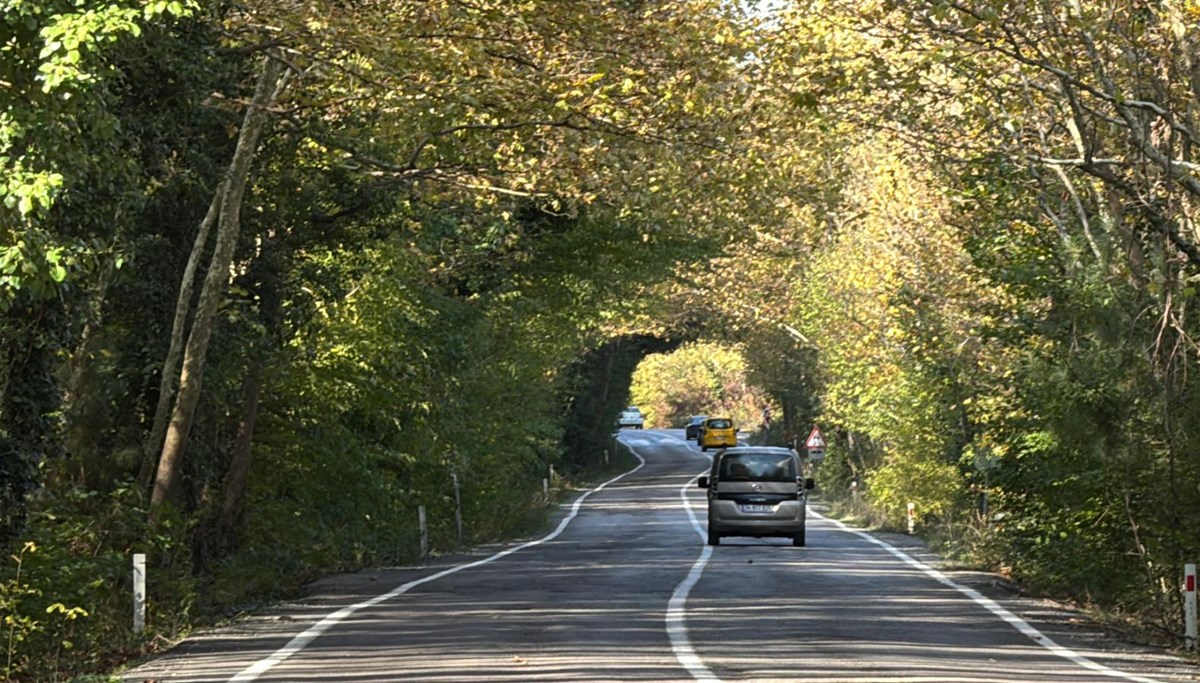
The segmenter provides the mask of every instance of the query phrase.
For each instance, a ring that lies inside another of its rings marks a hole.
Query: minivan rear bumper
[[[794,522],[783,525],[759,522],[741,522],[726,524],[709,520],[709,531],[722,536],[769,537],[782,536],[792,536],[805,530],[804,522]]]
[[[773,513],[742,513],[735,501],[725,500],[711,500],[708,512],[708,526],[711,531],[721,535],[761,537],[772,536],[789,536],[802,532],[805,527],[806,507],[803,502],[790,501],[779,504]]]

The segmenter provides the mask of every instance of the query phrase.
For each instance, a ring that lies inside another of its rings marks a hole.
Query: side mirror
[[[709,489],[709,478],[706,476],[702,476],[698,478],[697,483],[698,488],[705,489]]]
[[[807,490],[811,490],[815,488],[815,480],[812,478],[805,478],[804,481],[804,488]]]

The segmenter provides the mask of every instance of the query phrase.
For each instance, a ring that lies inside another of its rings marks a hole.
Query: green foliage
[[[641,361],[653,354],[664,353],[678,345],[674,342],[645,336],[615,339],[593,350],[567,367],[559,391],[565,406],[563,442],[564,462],[572,473],[600,470],[602,463],[616,464],[613,436],[617,416],[630,402],[630,386]]]
[[[64,676],[104,667],[102,662],[332,571],[416,559],[416,505],[428,507],[435,550],[454,546],[452,475],[459,477],[467,542],[509,537],[545,519],[540,483],[550,470],[583,474],[607,462],[611,417],[639,357],[668,345],[644,335],[664,330],[648,292],[673,276],[682,263],[703,260],[740,216],[754,179],[730,153],[742,129],[735,60],[746,48],[721,3],[669,4],[647,15],[603,3],[581,13],[537,3],[424,3],[412,13],[364,14],[333,5],[296,8],[268,3],[230,13],[171,2],[14,4],[4,24],[13,30],[0,77],[6,84],[0,143],[7,185],[0,243],[0,305],[20,313],[1,322],[4,521],[40,546],[61,574],[39,567],[34,584],[53,613],[31,616],[18,677]],[[258,25],[276,27],[296,71],[272,135],[264,139],[243,211],[245,234],[215,336],[178,494],[148,540],[140,491],[131,485],[155,403],[181,269],[229,154],[242,109]],[[139,638],[127,633],[124,578],[93,586],[81,575],[121,576],[134,547],[151,555],[151,629]],[[239,421],[258,408],[249,489],[231,529],[220,508]],[[627,340],[616,363],[585,367],[576,360],[616,339]],[[242,388],[265,367],[261,404],[248,403]],[[610,389],[584,413],[580,397],[601,381]],[[76,654],[47,656],[69,638]],[[421,38],[431,26],[445,39]]]
[[[963,508],[961,498],[964,490],[959,472],[954,464],[940,462],[935,459],[919,460],[911,458],[894,458],[873,471],[868,482],[871,500],[883,511],[890,526],[899,529],[906,524],[908,503],[913,503],[915,515],[918,521],[929,519],[939,521]]]
[[[768,443],[796,445],[807,438],[820,413],[820,369],[813,348],[801,345],[792,335],[771,331],[770,333],[750,335],[745,342],[746,378],[749,385],[759,388],[764,395],[764,405],[772,405],[772,426],[765,438]]]
[[[187,610],[195,601],[195,581],[190,572],[186,549],[169,530],[153,536],[146,528],[140,492],[127,484],[107,495],[69,487],[54,490],[30,519],[29,533],[41,540],[26,542],[0,570],[0,604],[4,609],[4,637],[10,658],[6,672],[11,680],[50,680],[73,676],[75,672],[109,668],[115,654],[137,652],[142,637],[132,634],[132,552],[148,553],[148,593],[151,597],[149,633],[173,633],[191,618]]]
[[[1065,8],[1066,23],[997,3],[912,10],[887,3],[795,2],[755,25],[718,1],[654,3],[422,2],[380,7],[266,2],[234,8],[175,2],[10,2],[6,4],[0,98],[0,311],[0,523],[17,559],[0,573],[11,678],[65,677],[92,669],[331,571],[416,560],[416,506],[427,506],[434,549],[455,547],[453,478],[459,479],[467,543],[497,539],[535,527],[546,515],[539,485],[550,469],[577,477],[627,457],[610,451],[614,414],[629,401],[645,408],[652,426],[679,426],[691,414],[725,412],[752,429],[769,403],[776,414],[768,442],[793,443],[819,423],[831,446],[817,473],[824,496],[867,522],[901,526],[906,503],[915,502],[922,529],[966,560],[1010,572],[1036,586],[1135,611],[1175,629],[1177,565],[1196,554],[1200,509],[1194,338],[1196,183],[1188,174],[1194,9],[1172,1],[1152,16]],[[180,274],[235,139],[262,25],[287,52],[293,75],[257,156],[229,293],[222,305],[178,497],[154,534],[145,526],[142,493],[132,484],[158,393]],[[135,550],[151,554],[152,629],[139,638],[128,632],[127,556]],[[248,491],[234,520],[221,511],[238,425],[257,408]],[[257,405],[242,392],[261,367],[264,387]]]
[[[1073,290],[1071,305],[1060,310],[1070,322],[1049,318],[1043,327],[1054,341],[1029,359],[1014,377],[1023,399],[1022,412],[1028,418],[1006,420],[1010,442],[1002,449],[1009,454],[997,474],[999,491],[994,509],[1007,560],[1015,574],[1047,589],[1166,620],[1176,597],[1168,587],[1185,555],[1196,525],[1189,519],[1198,502],[1183,492],[1179,482],[1195,473],[1195,464],[1176,455],[1191,447],[1192,436],[1171,428],[1175,420],[1196,410],[1194,396],[1168,401],[1163,393],[1172,389],[1149,371],[1136,339],[1146,332],[1130,327],[1113,327],[1113,317],[1120,314],[1123,299],[1139,297],[1134,291],[1084,287]],[[1103,565],[1112,571],[1096,572],[1098,554]]]
[[[11,555],[13,579],[0,583],[0,607],[5,615],[0,625],[3,629],[3,634],[5,645],[5,663],[4,672],[7,680],[11,679],[16,672],[27,667],[27,656],[21,656],[18,649],[40,625],[32,617],[21,614],[22,601],[38,596],[38,591],[24,583],[21,575],[26,554],[36,552],[37,546],[32,542],[26,542],[17,554]]]
[[[264,445],[255,464],[255,482],[247,504],[253,511],[241,531],[239,550],[219,562],[204,592],[204,610],[225,610],[250,602],[286,595],[325,573],[366,566],[414,561],[417,553],[415,485],[406,485],[396,472],[404,461],[400,454],[373,452],[350,432],[325,428],[320,424],[291,423],[277,424],[268,419],[263,426]],[[298,428],[314,448],[302,448],[286,430]]]
[[[1184,426],[1197,418],[1192,318],[1195,238],[1174,228],[1194,221],[1195,184],[1163,180],[1188,143],[1170,136],[1147,138],[1141,128],[1184,118],[1191,98],[1168,75],[1186,70],[1176,51],[1196,38],[1179,28],[1195,11],[1174,2],[1153,16],[1119,12],[1100,22],[1089,7],[1077,6],[1054,18],[1011,5],[937,7],[933,12],[836,2],[790,6],[780,14],[779,62],[791,71],[790,101],[798,115],[817,108],[838,122],[840,175],[826,184],[814,212],[823,231],[805,262],[807,278],[796,287],[789,322],[815,345],[823,424],[836,440],[821,473],[829,494],[850,510],[848,479],[860,481],[860,515],[894,525],[910,489],[924,498],[915,502],[925,530],[968,560],[1015,574],[1032,586],[1132,612],[1169,630],[1178,630],[1177,567],[1197,551],[1194,438]],[[1123,57],[1130,49],[1146,59],[1136,69]],[[870,137],[881,127],[897,132],[883,139]],[[997,467],[977,470],[977,456]],[[987,493],[987,516],[977,514]]]
[[[111,170],[120,165],[112,149],[100,150],[117,138],[119,125],[108,105],[107,77],[112,73],[107,51],[122,38],[139,37],[147,23],[190,14],[195,5],[176,2],[152,4],[100,2],[30,2],[11,0],[5,3],[3,25],[7,28],[0,77],[5,86],[0,92],[0,165],[5,181],[0,187],[4,208],[0,212],[0,311],[8,310],[19,291],[26,290],[38,297],[51,297],[68,277],[72,262],[88,259],[95,246],[45,224],[52,206],[79,176],[98,169]]]
[[[0,548],[16,540],[27,516],[26,495],[37,487],[37,473],[45,460],[62,454],[57,431],[61,400],[57,390],[56,363],[62,337],[63,310],[52,301],[39,300],[33,303],[25,295],[0,321],[0,386],[5,390],[0,396],[0,530]]]

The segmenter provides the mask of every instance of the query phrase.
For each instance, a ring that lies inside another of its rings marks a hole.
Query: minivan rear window
[[[707,427],[714,429],[728,429],[732,427],[732,423],[731,420],[725,419],[712,419],[707,422]]]
[[[726,481],[752,481],[795,482],[797,477],[794,459],[788,454],[749,453],[745,454],[728,454],[721,459],[719,478]]]

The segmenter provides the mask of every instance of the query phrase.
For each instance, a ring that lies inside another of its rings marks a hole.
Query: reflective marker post
[[[424,505],[420,505],[418,509],[419,535],[420,551],[421,558],[427,556],[428,552],[428,535],[426,515],[426,509]]]
[[[463,527],[461,501],[461,492],[458,478],[456,473],[452,471],[452,479],[454,491],[455,503],[455,516],[457,536],[457,541],[460,546],[463,542]]]
[[[1184,602],[1186,647],[1190,650],[1195,650],[1197,639],[1197,610],[1196,587],[1196,564],[1189,563],[1185,565],[1184,580]]]
[[[133,632],[137,634],[143,631],[145,624],[145,584],[146,574],[145,570],[146,554],[137,552],[133,557],[133,595],[134,601],[133,624]]]
[[[911,503],[907,503],[907,530],[910,535],[914,532],[915,522],[915,504],[910,502]]]

